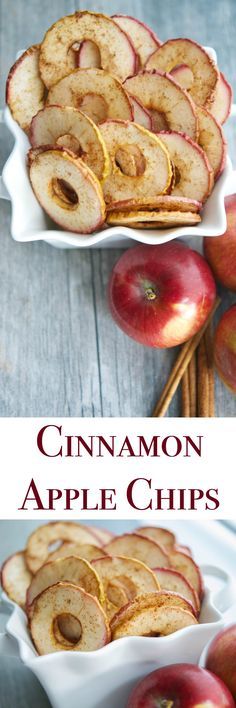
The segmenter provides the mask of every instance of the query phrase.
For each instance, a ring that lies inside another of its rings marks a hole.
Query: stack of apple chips
[[[30,634],[39,655],[63,650],[80,651],[93,651],[118,638],[130,636],[166,636],[186,627],[197,625],[204,591],[201,573],[188,547],[179,545],[173,533],[166,528],[142,527],[132,533],[115,536],[106,530],[70,522],[56,522],[40,526],[29,537],[24,551],[18,552],[5,561],[1,574],[2,586],[9,599],[18,604],[27,614]]]
[[[7,101],[13,117],[28,134],[31,145],[28,156],[29,177],[36,197],[47,214],[65,230],[83,234],[91,233],[106,225],[156,229],[196,224],[201,220],[200,211],[225,166],[226,145],[221,126],[230,112],[231,88],[203,47],[189,39],[171,39],[162,44],[154,32],[135,18],[123,16],[109,16],[84,11],[62,18],[48,30],[40,46],[32,46],[23,54],[10,71],[7,82]]]

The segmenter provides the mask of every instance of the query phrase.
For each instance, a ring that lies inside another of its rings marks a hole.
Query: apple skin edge
[[[236,395],[236,303],[226,311],[221,318],[216,329],[214,340],[214,359],[217,371],[226,386]]]
[[[216,294],[215,282],[208,264],[201,255],[179,242],[172,242],[156,246],[137,246],[126,251],[115,265],[111,275],[108,291],[111,314],[119,327],[128,335],[140,343],[151,347],[164,348],[178,345],[192,337],[202,326],[212,308]]]
[[[161,668],[151,673],[138,684],[134,689],[128,701],[127,708],[170,708],[201,708],[235,708],[235,703],[231,694],[223,682],[213,674],[202,668],[195,665],[187,664],[176,664]]]

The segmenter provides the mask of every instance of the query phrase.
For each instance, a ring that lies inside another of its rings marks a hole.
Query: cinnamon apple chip
[[[132,107],[127,94],[123,86],[118,79],[103,70],[95,68],[89,69],[75,69],[72,73],[58,81],[49,91],[47,99],[47,104],[57,104],[63,106],[72,106],[79,109],[93,120],[97,124],[111,118],[115,119],[132,120],[133,116]]]
[[[159,593],[155,593],[139,598],[125,607],[115,616],[111,622],[112,640],[127,636],[143,636],[147,637],[166,636],[186,627],[197,624],[197,620],[191,610],[191,606],[179,596],[174,593],[169,593],[169,600],[159,599]]]
[[[151,198],[128,199],[115,201],[107,205],[107,211],[128,211],[128,212],[140,210],[149,211],[161,210],[168,211],[172,211],[191,212],[196,213],[202,209],[202,203],[196,200],[184,197],[180,197],[169,195],[162,195]]]
[[[121,212],[117,211],[113,212],[109,212],[106,220],[109,225],[122,225],[130,227],[143,228],[143,224],[145,228],[157,228],[169,228],[182,225],[194,225],[202,221],[200,215],[192,212],[164,211],[141,211]]]
[[[66,106],[57,106],[49,105],[37,113],[32,120],[30,130],[30,140],[33,147],[48,145],[61,145],[72,150],[77,156],[82,158],[85,163],[95,173],[99,180],[105,179],[109,173],[110,166],[108,153],[103,139],[99,130],[95,124],[90,118],[80,111],[72,107]]]
[[[85,40],[90,40],[98,47],[100,54],[101,67],[123,80],[128,76],[133,74],[136,68],[136,53],[128,37],[110,17],[99,13],[85,11],[76,13],[64,17],[57,21],[46,33],[41,46],[40,59],[40,72],[45,85],[49,88],[64,76],[70,73],[76,65],[76,53],[73,48],[74,44],[76,49]]]
[[[133,558],[120,556],[106,557],[95,560],[92,564],[96,571],[102,583],[105,595],[105,606],[107,615],[110,619],[116,613],[119,608],[123,606],[128,602],[132,600],[138,595],[159,590],[159,585],[158,580],[153,572],[143,563]]]
[[[226,148],[227,144],[223,134],[221,126],[213,115],[204,107],[198,107],[197,111],[199,124],[199,135],[198,142],[204,151],[214,172],[215,180],[219,177],[225,165],[226,157]]]
[[[105,549],[111,556],[118,555],[128,556],[139,560],[146,564],[148,567],[153,568],[157,565],[165,565],[166,568],[169,565],[168,554],[164,548],[151,538],[143,537],[139,534],[135,533],[124,534],[111,540],[105,547]]]
[[[192,72],[194,80],[189,90],[195,104],[209,106],[214,98],[214,94],[219,80],[219,72],[214,62],[203,47],[191,39],[181,38],[168,40],[157,49],[148,60],[146,64],[147,69],[154,69],[169,72],[181,64],[186,64]]]
[[[171,132],[161,132],[159,136],[161,140],[165,145],[169,152],[171,159],[174,164],[176,173],[175,178],[175,184],[172,191],[173,196],[183,196],[192,199],[196,199],[203,202],[207,199],[214,185],[214,176],[212,168],[205,153],[199,145],[191,140],[189,136],[173,131]]]
[[[81,543],[93,543],[94,539],[94,536],[86,527],[76,523],[70,522],[50,522],[39,527],[29,536],[26,548],[26,564],[33,574],[46,562],[50,553],[52,545],[67,541]]]
[[[152,198],[167,191],[172,179],[172,170],[168,152],[165,147],[157,137],[142,127],[134,123],[122,121],[109,120],[99,126],[108,150],[111,162],[111,173],[103,185],[105,200],[108,204],[116,200],[139,198]]]
[[[92,544],[77,544],[68,542],[64,542],[59,548],[50,554],[48,560],[56,560],[59,558],[65,558],[71,556],[78,556],[90,562],[95,559],[100,558],[104,555],[107,555],[102,548]]]
[[[23,53],[10,70],[7,80],[6,89],[6,101],[11,111],[13,117],[24,131],[28,131],[32,118],[39,110],[43,108],[44,103],[45,87],[39,73],[39,59],[40,45],[33,45]]]
[[[1,584],[5,592],[10,599],[21,607],[25,609],[26,597],[26,592],[32,578],[32,574],[27,567],[25,560],[25,551],[20,551],[9,557],[2,566],[1,573]]]

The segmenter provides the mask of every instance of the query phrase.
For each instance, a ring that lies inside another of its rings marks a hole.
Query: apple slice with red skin
[[[43,108],[45,95],[45,87],[39,73],[39,59],[40,45],[34,45],[25,51],[19,58],[12,67],[9,72],[6,84],[6,101],[13,117],[24,131],[28,132],[32,118],[39,110]]]
[[[217,83],[214,99],[209,109],[212,114],[220,124],[224,124],[230,114],[232,102],[232,88],[226,79],[223,73],[221,71],[220,75],[218,85]]]
[[[232,195],[225,197],[225,205],[227,220],[227,228],[224,234],[213,239],[209,237],[205,237],[203,241],[205,257],[210,265],[216,280],[220,282],[223,286],[236,293],[236,194],[232,194]]]
[[[162,130],[181,131],[185,133],[195,140],[198,135],[198,128],[195,104],[187,93],[181,87],[170,74],[154,70],[151,71],[143,70],[136,75],[127,79],[123,84],[128,93],[138,99],[152,115],[154,125],[153,128],[154,132],[158,132]]]
[[[190,89],[190,93],[193,100],[197,105],[210,106],[213,100],[219,78],[219,72],[217,67],[204,48],[196,42],[187,38],[171,39],[162,44],[160,48],[155,51],[146,63],[146,69],[153,69],[170,72],[177,66],[182,63],[188,65],[193,75],[194,80]]]
[[[216,286],[210,269],[203,257],[180,242],[173,241],[166,244],[161,244],[157,246],[139,246],[129,249],[123,254],[115,265],[111,274],[109,286],[109,300],[111,313],[115,321],[126,334],[145,345],[159,348],[175,346],[185,341],[194,335],[203,325],[213,306],[216,294]]]
[[[177,550],[172,550],[169,554],[170,567],[175,569],[183,575],[191,584],[197,593],[200,599],[202,598],[204,589],[203,579],[198,565],[195,562],[190,556],[184,553]]]
[[[165,528],[153,526],[142,526],[135,529],[135,533],[139,534],[142,536],[146,536],[152,539],[158,543],[166,549],[167,553],[169,549],[173,548],[175,541],[175,536],[172,532]]]
[[[165,195],[161,195],[151,198],[140,197],[139,199],[127,199],[115,201],[107,205],[107,211],[133,211],[142,210],[149,211],[157,210],[174,211],[191,212],[196,213],[200,211],[202,207],[202,203],[201,202],[184,197],[176,197],[172,195],[166,194]]]
[[[187,64],[179,64],[172,69],[170,73],[183,89],[188,90],[190,90],[191,87],[194,79],[193,74],[190,68]]]
[[[35,529],[29,537],[26,546],[26,564],[33,574],[46,562],[49,556],[52,544],[66,542],[66,541],[76,543],[94,543],[95,537],[93,533],[81,524],[66,521],[68,522],[51,522],[42,525]]]
[[[160,588],[156,575],[142,562],[134,558],[130,558],[127,556],[112,556],[108,557],[102,557],[92,563],[93,568],[95,569],[102,583],[105,595],[105,604],[107,616],[111,619],[116,614],[118,609],[125,605],[136,597],[142,595],[143,593],[147,594],[157,592]]]
[[[67,582],[60,582],[47,588],[35,598],[30,626],[32,638],[39,655],[43,655],[65,650],[76,651],[95,651],[110,642],[110,631],[108,621],[104,612],[97,599],[79,587]]]
[[[193,226],[201,221],[200,215],[192,212],[164,211],[142,211],[121,212],[115,211],[113,214],[110,210],[106,220],[108,224],[115,226],[126,226],[132,228],[142,228],[142,224],[145,224],[145,228],[149,227],[154,228],[162,229],[180,226],[184,225]]]
[[[161,41],[153,31],[147,25],[136,18],[126,15],[113,15],[113,19],[123,31],[127,34],[135,49],[138,59],[138,64],[135,71],[137,71],[144,66],[147,60],[156,49],[161,45]]]
[[[170,591],[175,592],[182,596],[191,603],[197,616],[199,615],[200,609],[200,603],[199,598],[196,592],[193,587],[185,577],[179,572],[173,569],[160,567],[152,570],[156,573],[161,589]]]
[[[214,359],[217,371],[224,384],[229,388],[231,392],[236,393],[236,304],[234,304],[223,314],[216,328],[214,339]]]
[[[73,49],[73,44],[77,46],[85,40],[90,40],[96,44],[99,50],[101,59],[101,68],[111,73],[122,81],[128,76],[132,75],[136,69],[136,53],[128,37],[114,21],[109,17],[100,13],[82,11],[63,17],[52,25],[45,34],[41,47],[39,63],[41,76],[45,85],[49,88],[55,84],[63,77],[70,74],[76,66],[76,53]]]
[[[198,143],[204,151],[213,170],[215,180],[218,179],[224,169],[226,161],[226,153],[227,143],[222,130],[221,126],[210,112],[205,107],[198,107],[197,111],[199,127],[199,132]]]
[[[135,558],[146,564],[149,568],[153,568],[157,565],[169,565],[168,556],[167,552],[162,546],[152,539],[136,533],[128,533],[117,537],[105,545],[105,550],[109,555],[114,556],[120,555]]]
[[[236,661],[236,623],[220,631],[212,641],[208,650],[205,663],[205,667],[223,681],[231,692],[236,702],[236,675],[235,671]]]
[[[152,131],[153,129],[153,123],[151,115],[138,99],[129,95],[129,98],[133,111],[134,122],[142,126],[148,130]]]
[[[104,550],[100,547],[96,546],[92,544],[79,544],[67,542],[63,542],[58,549],[49,554],[48,561],[52,561],[56,560],[60,558],[65,558],[71,556],[77,556],[90,562],[101,557],[101,556],[106,555]]]
[[[130,620],[132,621],[140,611],[147,610],[171,607],[177,607],[189,612],[195,616],[195,610],[191,602],[187,601],[185,597],[178,593],[172,591],[168,591],[164,589],[160,589],[153,592],[139,594],[132,600],[119,609],[112,619],[111,626],[112,633],[114,633],[117,627],[120,627]]]
[[[128,701],[127,708],[181,708],[223,708],[234,708],[234,701],[229,691],[222,681],[208,671],[195,665],[182,663],[163,667],[156,670],[144,678],[136,685],[131,694]]]
[[[1,571],[1,585],[7,596],[14,602],[24,609],[26,601],[26,591],[32,579],[32,575],[27,566],[25,560],[25,551],[20,551],[9,557],[2,566]]]
[[[158,135],[169,151],[170,157],[175,169],[175,183],[172,192],[172,196],[182,196],[199,200],[204,203],[212,190],[214,183],[214,177],[213,170],[205,153],[199,145],[190,139],[188,135],[174,131],[171,132],[163,131]]]
[[[123,615],[119,622],[118,619],[115,627],[111,624],[112,636],[112,640],[118,639],[129,636],[157,637],[162,636],[166,636],[186,627],[197,625],[197,621],[192,612],[179,606],[174,605],[163,605],[159,606],[153,603],[149,605],[147,595],[147,603],[146,607],[142,607],[138,602],[134,603],[132,615],[128,618]]]

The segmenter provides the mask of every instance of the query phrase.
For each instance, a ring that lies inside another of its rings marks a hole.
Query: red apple
[[[153,347],[164,348],[178,345],[192,337],[202,326],[212,308],[216,294],[215,282],[207,263],[201,255],[180,242],[174,241],[156,246],[137,246],[126,251],[114,266],[109,283],[109,298],[111,313],[118,326],[128,335],[142,344]]]
[[[227,219],[227,229],[224,235],[212,238],[208,237],[204,237],[204,254],[211,267],[216,278],[219,282],[227,288],[233,291],[236,291],[236,193],[225,198],[225,204]]]
[[[215,637],[211,644],[207,654],[206,663],[206,668],[208,669],[222,679],[231,692],[236,701],[236,624],[224,629]]]
[[[224,313],[219,322],[215,333],[214,344],[214,357],[217,370],[225,385],[230,388],[230,390],[236,393],[236,304],[232,306]]]
[[[235,708],[235,703],[228,689],[220,679],[206,670],[191,664],[176,664],[161,668],[153,672],[143,679],[134,689],[128,701],[127,708]]]

